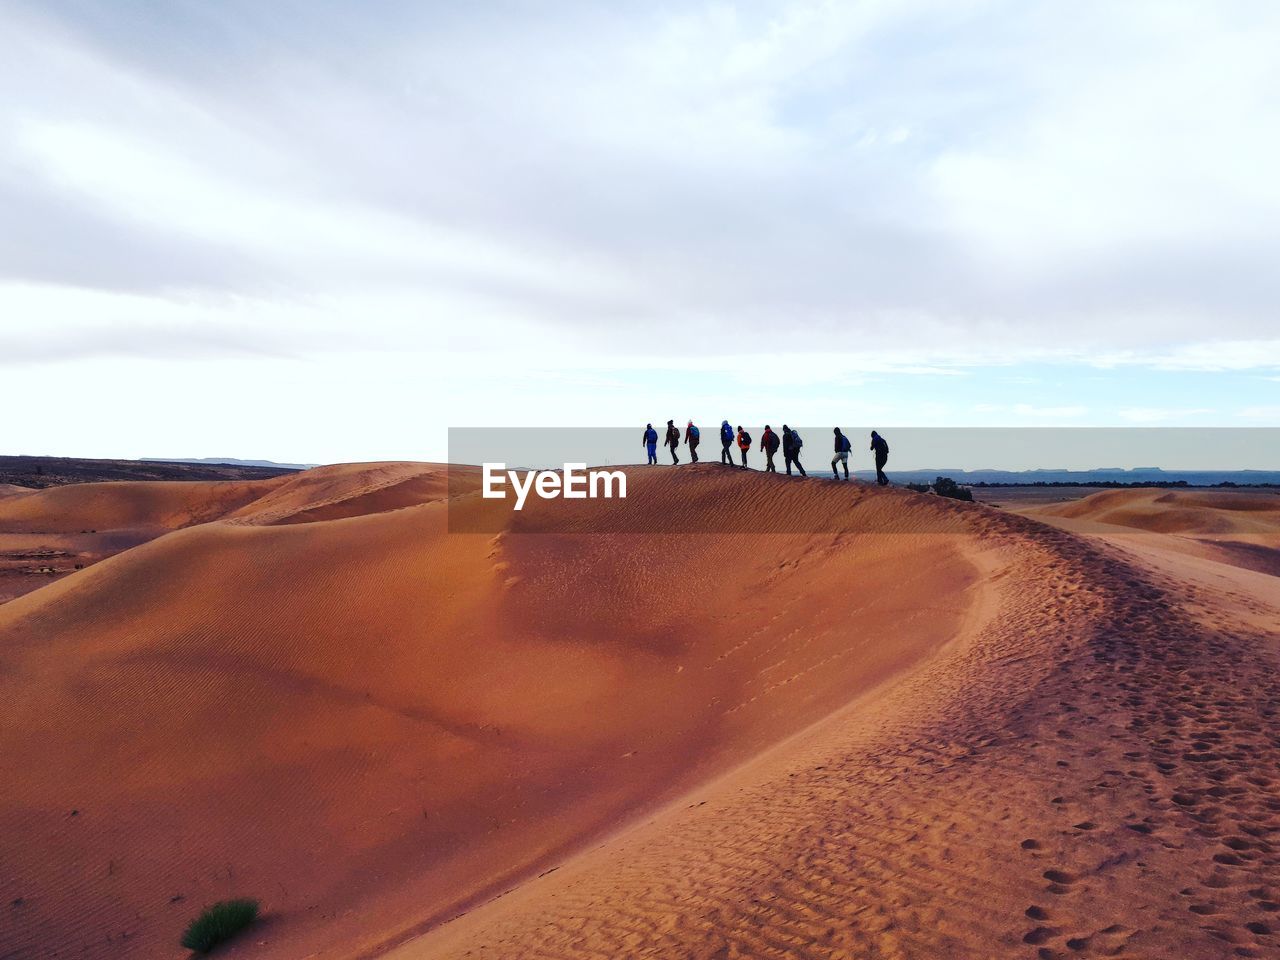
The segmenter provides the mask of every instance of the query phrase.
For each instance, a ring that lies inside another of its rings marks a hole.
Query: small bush
[[[971,490],[958,484],[951,478],[938,476],[933,485],[935,491],[938,495],[964,501],[973,502],[973,496]]]
[[[207,907],[188,927],[181,940],[181,946],[200,953],[207,953],[215,947],[233,937],[254,922],[258,916],[259,901],[243,898],[219,902]]]
[[[930,487],[928,484],[916,483],[909,483],[905,486],[910,490],[919,493],[926,493],[930,492]]]

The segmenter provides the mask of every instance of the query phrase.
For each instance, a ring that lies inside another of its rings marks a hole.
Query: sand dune
[[[1190,535],[1233,536],[1253,534],[1280,536],[1280,495],[1220,491],[1176,491],[1157,489],[1116,490],[1099,493],[1071,503],[1040,508],[1033,512],[1046,516],[1088,520],[1099,523],[1123,526],[1150,532]]]
[[[1,773],[14,784],[0,822],[6,841],[6,897],[22,900],[11,950],[24,957],[49,949],[88,955],[165,955],[199,903],[234,892],[261,896],[273,912],[265,956],[345,955],[397,939],[556,861],[570,850],[754,754],[926,656],[952,637],[972,604],[978,575],[947,535],[666,536],[554,535],[449,536],[441,501],[389,512],[364,489],[393,490],[415,471],[380,467],[334,479],[355,495],[292,500],[283,484],[229,521],[179,529],[0,608]],[[823,509],[862,530],[897,509],[895,496],[863,491],[853,504],[818,484],[795,485],[775,502],[741,496],[743,478],[709,467],[679,477],[685,495],[721,492],[724,510]],[[251,526],[245,519],[279,519],[355,499],[379,512],[322,522]],[[636,488],[674,480],[666,474],[635,477]]]
[[[450,535],[436,467],[381,465],[335,469],[314,484],[275,487],[216,522],[173,531],[0,607],[0,773],[12,787],[0,800],[6,956],[166,956],[199,903],[231,894],[262,897],[269,917],[230,957],[732,957],[1210,957],[1275,955],[1279,925],[1280,742],[1275,737],[1277,601],[1266,576],[1215,563],[1214,578],[1020,516],[907,492],[746,474],[713,466],[631,472],[636,507],[722,512],[757,529],[828,529],[824,534],[579,534],[582,504],[548,503],[496,535]],[[472,498],[454,509],[495,510]]]
[[[50,487],[0,501],[0,529],[13,533],[75,533],[84,531],[131,529],[171,530],[213,520],[256,500],[287,478],[259,481],[231,482],[198,482],[178,481],[89,483]]]
[[[14,488],[17,492],[6,497],[0,488],[0,604],[83,568],[175,529],[211,521],[258,500],[291,474],[270,480],[209,482],[191,481],[116,482],[70,484],[40,489]]]
[[[255,524],[282,524],[311,522],[375,514],[445,499],[448,495],[450,472],[446,465],[407,463],[371,463],[338,465],[314,468],[297,475],[229,516]],[[456,478],[461,468],[454,468],[452,475]]]
[[[1280,577],[1280,495],[1222,491],[1171,491],[1159,489],[1102,492],[1074,503],[1022,510],[1025,515],[1044,520],[1066,529],[1115,539],[1123,531],[1165,534],[1159,548]]]

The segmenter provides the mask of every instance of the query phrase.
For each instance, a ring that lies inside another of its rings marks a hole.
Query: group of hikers
[[[799,459],[803,441],[798,431],[783,423],[781,437],[766,424],[758,448],[766,454],[765,472],[777,472],[773,457],[781,446],[787,475],[792,475],[793,465],[801,477],[807,475]],[[753,443],[751,435],[740,424],[735,430],[726,419],[719,428],[722,446],[721,463],[734,466],[732,447],[736,442],[741,458],[741,468],[748,469],[748,455]],[[852,443],[839,427],[834,427],[834,456],[831,462],[833,478],[841,479],[836,467],[842,467],[845,481],[850,479],[848,464]],[[889,481],[883,470],[889,453],[888,443],[874,429],[870,435],[870,449],[874,454],[877,484],[887,485]],[[680,463],[677,451],[682,441],[681,431],[668,419],[663,446],[670,449],[673,466]],[[688,446],[691,462],[698,463],[699,429],[690,419],[683,434],[683,443]],[[644,432],[642,442],[646,448],[650,465],[657,465],[658,433],[650,422]]]

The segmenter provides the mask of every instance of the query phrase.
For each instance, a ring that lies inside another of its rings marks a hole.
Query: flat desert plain
[[[1280,496],[1127,489],[1064,503],[1000,509],[903,491],[702,466],[629,470],[629,509],[661,511],[649,533],[634,514],[615,532],[596,502],[530,502],[533,516],[484,534],[449,533],[449,511],[483,512],[472,470],[397,463],[336,466],[256,481],[95,483],[0,494],[0,537],[99,537],[85,566],[0,606],[0,958],[180,957],[179,936],[203,905],[235,895],[260,899],[263,919],[218,953],[229,958],[662,957],[1226,958],[1280,956],[1280,580]],[[691,527],[761,532],[670,533],[672,516]]]

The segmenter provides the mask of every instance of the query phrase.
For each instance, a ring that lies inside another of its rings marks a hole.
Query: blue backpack
[[[695,425],[690,425],[689,430],[690,435],[691,439],[696,440],[700,439],[700,433],[699,428]]]
[[[842,434],[841,439],[841,452],[851,452],[851,443],[848,438],[848,436]]]

